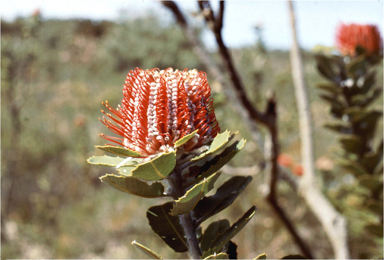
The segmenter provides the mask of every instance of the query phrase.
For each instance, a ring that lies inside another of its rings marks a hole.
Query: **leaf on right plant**
[[[184,252],[188,251],[188,248],[185,235],[178,216],[171,216],[169,213],[173,206],[173,202],[169,202],[162,205],[155,206],[151,207],[147,210],[147,216],[150,225],[153,231],[158,234],[163,241],[176,252]]]

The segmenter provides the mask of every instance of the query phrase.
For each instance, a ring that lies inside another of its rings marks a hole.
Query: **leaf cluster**
[[[95,146],[100,149],[118,156],[92,156],[87,161],[91,164],[115,167],[119,174],[107,174],[99,178],[103,182],[120,191],[146,198],[170,197],[172,201],[150,207],[147,211],[146,216],[153,231],[170,247],[177,252],[183,252],[188,251],[190,246],[183,226],[179,217],[185,214],[191,215],[193,228],[196,234],[203,258],[216,258],[221,259],[236,258],[236,245],[230,240],[251,220],[257,207],[252,206],[237,222],[231,225],[227,219],[212,222],[202,233],[201,223],[230,206],[251,181],[252,176],[234,176],[221,185],[213,196],[206,196],[213,188],[215,183],[221,174],[220,168],[230,161],[244,146],[245,140],[234,140],[235,134],[226,131],[216,136],[203,150],[185,152],[182,148],[185,143],[194,136],[196,132],[186,136],[178,141],[174,151],[160,154],[153,158],[141,158],[140,154],[125,148],[110,146]],[[154,258],[160,257],[150,249],[134,241],[134,245]]]
[[[382,204],[383,194],[383,164],[382,160],[383,156],[383,139],[378,145],[374,142],[377,125],[382,117],[382,111],[371,108],[377,98],[381,96],[382,91],[382,87],[375,86],[375,72],[372,68],[380,59],[380,57],[367,57],[363,49],[357,48],[355,57],[330,56],[316,55],[317,64],[317,68],[320,73],[329,82],[318,85],[318,88],[324,93],[319,96],[330,104],[330,112],[335,120],[325,124],[325,127],[339,134],[339,139],[340,145],[343,151],[343,156],[338,163],[345,169],[355,177],[359,186],[364,188],[368,191],[364,197],[364,204],[367,210],[377,214],[378,218],[377,222],[368,224],[366,228],[369,232],[382,237],[383,233],[376,230],[383,230],[383,208]]]

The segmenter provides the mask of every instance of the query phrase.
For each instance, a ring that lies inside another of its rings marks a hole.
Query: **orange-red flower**
[[[220,130],[215,117],[211,92],[205,73],[194,70],[187,70],[181,71],[170,68],[163,70],[156,69],[144,70],[137,68],[127,74],[123,90],[124,97],[122,101],[122,105],[115,109],[110,106],[107,101],[103,104],[113,115],[103,112],[111,121],[103,117],[102,123],[121,138],[101,135],[100,136],[109,141],[140,153],[144,156],[149,156],[155,154],[174,150],[174,142],[198,129],[197,134],[184,145],[183,149],[187,151],[198,148],[205,144],[218,134]]]
[[[282,166],[285,167],[291,167],[293,164],[293,160],[291,156],[287,154],[283,154],[285,153],[281,154],[280,154],[277,159],[277,163]]]
[[[377,26],[373,25],[345,24],[341,24],[338,29],[336,37],[336,43],[338,48],[343,55],[349,55],[354,56],[356,47],[361,47],[365,49],[368,56],[380,53],[382,45],[382,42],[379,30],[378,30]]]
[[[299,164],[297,164],[293,166],[292,169],[292,173],[296,176],[302,176],[304,172],[303,166]]]

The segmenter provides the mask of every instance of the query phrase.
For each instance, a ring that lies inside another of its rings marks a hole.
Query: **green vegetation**
[[[1,22],[2,40],[2,100],[1,104],[2,166],[2,258],[142,258],[143,254],[130,243],[135,239],[165,258],[188,258],[187,253],[179,254],[166,247],[161,239],[152,233],[144,213],[154,203],[148,199],[129,196],[101,184],[99,177],[112,172],[106,167],[92,167],[85,162],[92,155],[101,156],[103,152],[94,148],[94,144],[103,145],[104,141],[97,134],[108,131],[96,118],[101,117],[102,101],[108,100],[113,108],[122,100],[122,88],[127,72],[135,68],[186,68],[207,71],[194,53],[190,44],[176,25],[164,25],[158,18],[150,16],[121,22],[74,20],[40,20],[36,17],[21,18],[11,23]],[[364,229],[367,219],[375,221],[376,214],[359,210],[363,198],[355,195],[365,191],[349,192],[347,185],[356,180],[348,171],[334,164],[334,155],[341,150],[335,134],[322,126],[331,119],[328,104],[319,97],[320,91],[314,87],[324,81],[316,70],[314,54],[305,52],[304,59],[314,123],[315,154],[318,160],[318,181],[324,183],[324,191],[340,210],[347,216],[349,223],[351,258],[381,258],[383,238],[374,235]],[[260,107],[264,106],[265,92],[276,91],[281,152],[289,154],[299,163],[300,157],[299,129],[290,68],[289,53],[285,51],[262,51],[255,45],[232,51],[251,100]],[[262,196],[263,171],[253,175],[253,181],[233,205],[215,216],[214,221],[228,217],[234,224],[252,204],[258,207],[257,213],[247,226],[233,241],[243,241],[238,248],[239,258],[252,258],[265,252],[270,259],[300,253],[285,228],[278,220]],[[331,248],[324,233],[316,219],[286,183],[282,182],[279,186],[279,202],[286,210],[318,258],[329,258]],[[250,132],[220,91],[221,87],[214,79],[209,78],[214,94],[216,115],[222,130],[240,131],[241,137],[248,140],[243,152],[231,161],[232,167],[263,166],[263,148],[253,141]],[[382,65],[377,67],[376,87],[383,88]],[[375,134],[377,141],[382,140],[382,119]],[[372,106],[382,111],[382,96]],[[230,178],[222,176],[220,185]]]

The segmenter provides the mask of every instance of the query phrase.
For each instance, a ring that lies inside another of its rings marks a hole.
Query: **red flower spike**
[[[343,55],[349,55],[354,56],[356,47],[361,47],[365,49],[367,56],[369,56],[380,53],[382,46],[382,40],[377,26],[373,25],[345,24],[341,24],[338,29],[336,37],[336,44],[338,48]]]
[[[165,70],[153,69],[148,71],[137,68],[127,74],[123,90],[124,97],[121,105],[115,110],[106,102],[102,104],[111,112],[111,114],[100,111],[110,119],[104,118],[99,120],[112,132],[123,138],[100,135],[104,139],[140,153],[144,156],[148,156],[163,152],[174,151],[174,142],[198,129],[197,134],[182,146],[185,151],[196,149],[210,141],[219,133],[220,129],[215,117],[210,87],[207,81],[205,73],[194,70],[174,71],[171,67]]]

